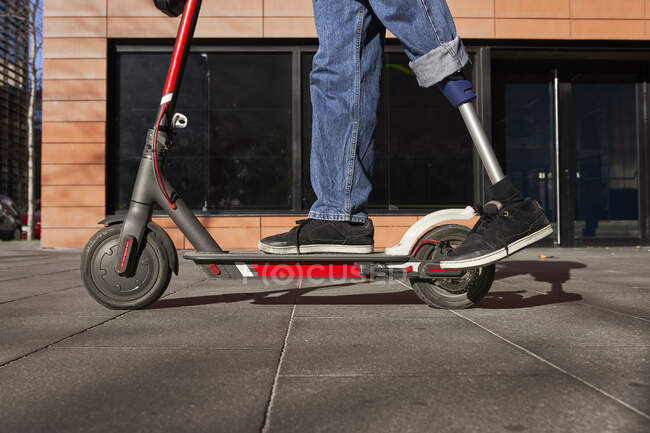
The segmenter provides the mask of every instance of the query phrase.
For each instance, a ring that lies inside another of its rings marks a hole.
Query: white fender
[[[409,255],[416,241],[432,227],[439,225],[444,222],[450,220],[470,220],[476,216],[475,209],[469,206],[463,209],[456,208],[454,209],[447,209],[434,212],[427,215],[415,222],[404,234],[398,244],[385,248],[385,254],[390,255]]]

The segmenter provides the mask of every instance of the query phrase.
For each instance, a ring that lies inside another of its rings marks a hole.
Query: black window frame
[[[491,66],[492,52],[496,50],[517,50],[526,52],[545,51],[562,56],[571,51],[590,51],[597,55],[602,52],[617,53],[621,58],[632,57],[643,60],[646,66],[637,89],[639,155],[639,239],[621,238],[598,238],[562,243],[562,246],[587,245],[650,245],[650,126],[649,122],[650,100],[648,85],[650,78],[650,41],[581,41],[464,39],[466,50],[474,56],[473,83],[479,96],[475,103],[479,116],[485,127],[488,137],[492,139],[492,70]],[[237,52],[283,52],[292,54],[292,132],[293,206],[291,211],[258,211],[246,213],[225,210],[203,216],[247,216],[254,215],[286,216],[304,215],[306,211],[301,209],[302,150],[301,69],[300,59],[303,53],[316,52],[319,43],[313,38],[224,39],[196,39],[192,51]],[[111,120],[114,110],[115,77],[113,77],[116,53],[124,51],[133,52],[145,51],[172,53],[173,39],[131,39],[108,39],[107,80],[107,109],[108,117],[106,127],[106,214],[115,214],[113,207],[115,191],[112,186],[113,175],[116,169],[115,146],[110,146],[114,137]],[[478,155],[473,148],[474,202],[484,202],[489,183]],[[427,209],[387,210],[373,210],[372,215],[423,215],[436,209],[432,207]],[[399,41],[387,38],[385,52],[402,52]],[[155,215],[165,215],[156,211]]]
[[[266,52],[291,54],[292,58],[291,94],[292,118],[291,132],[292,166],[292,208],[280,210],[261,209],[248,212],[240,210],[223,210],[216,212],[196,212],[201,216],[249,216],[253,215],[284,216],[304,215],[308,211],[302,208],[302,179],[303,173],[302,154],[303,150],[302,135],[302,96],[303,88],[301,59],[304,54],[317,52],[318,46],[317,40],[283,40],[279,41],[239,40],[234,43],[230,40],[200,40],[193,42],[191,52],[240,53]],[[172,54],[173,40],[109,39],[107,72],[107,104],[106,147],[106,214],[125,214],[126,210],[115,210],[116,193],[115,188],[115,178],[118,165],[116,152],[117,146],[111,146],[117,136],[115,122],[110,122],[117,112],[116,84],[115,69],[118,54],[123,53],[151,52]],[[413,208],[393,210],[385,209],[372,209],[372,215],[423,215],[449,206],[435,205],[424,208]],[[473,192],[473,201],[478,202],[481,195],[478,188],[481,183],[477,183],[478,156],[473,148]],[[385,53],[402,53],[403,49],[396,40],[388,39],[385,46]],[[480,95],[483,81],[477,79],[479,68],[475,65],[473,80],[477,91]],[[478,56],[479,49],[468,45],[467,50],[470,55]],[[154,209],[154,216],[165,216],[163,212]]]

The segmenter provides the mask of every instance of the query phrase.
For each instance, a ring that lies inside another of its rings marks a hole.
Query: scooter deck
[[[294,254],[280,255],[268,254],[257,251],[245,251],[216,253],[199,251],[186,253],[183,257],[200,265],[206,265],[209,269],[208,275],[215,278],[268,277],[315,277],[380,278],[400,277],[435,278],[453,278],[462,276],[463,272],[459,270],[444,270],[439,268],[439,263],[426,261],[407,255],[390,255],[383,253],[357,254]]]
[[[328,254],[290,254],[284,255],[268,254],[258,251],[250,250],[252,251],[245,251],[218,253],[196,251],[185,253],[184,258],[192,261],[198,264],[223,264],[239,262],[270,263],[268,262],[312,262],[327,263],[332,262],[351,263],[403,263],[413,259],[410,255],[389,255],[382,253],[356,254],[340,254],[336,253]]]

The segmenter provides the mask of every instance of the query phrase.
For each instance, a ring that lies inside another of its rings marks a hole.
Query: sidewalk
[[[488,296],[473,309],[452,311],[431,309],[421,303],[409,289],[397,283],[336,284],[326,287],[269,287],[260,281],[208,283],[195,265],[181,261],[180,276],[173,278],[164,298],[149,309],[129,312],[107,310],[91,300],[80,283],[78,250],[41,250],[35,242],[0,242],[0,432],[374,432],[650,432],[650,248],[528,249],[497,266],[497,278]]]

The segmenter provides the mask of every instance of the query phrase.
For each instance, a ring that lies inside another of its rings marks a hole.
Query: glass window
[[[546,65],[530,62],[525,65],[516,65],[508,61],[495,61],[493,65],[493,126],[495,150],[505,162],[504,171],[525,196],[534,198],[544,207],[546,215],[556,228],[557,217],[556,162],[556,152],[554,75]]]
[[[524,194],[540,201],[554,225],[558,222],[563,234],[560,238],[562,245],[571,245],[573,241],[598,238],[639,238],[639,135],[637,93],[644,64],[624,59],[628,55],[609,52],[572,52],[560,53],[548,51],[513,51],[494,52],[492,69],[494,145],[505,163],[507,173]],[[562,174],[559,195],[556,166]],[[555,153],[556,143],[560,152],[559,156]],[[565,198],[560,205],[557,196]],[[558,118],[557,126],[555,121],[556,107]]]
[[[309,81],[313,51],[303,51],[301,57],[301,76],[292,77],[293,52],[301,49],[294,47],[281,51],[218,51],[214,48],[197,48],[189,57],[176,110],[189,116],[189,127],[178,134],[176,148],[167,155],[166,170],[169,179],[193,210],[207,214],[223,212],[304,212],[315,200],[309,176],[309,159],[311,135],[311,108]],[[412,213],[453,206],[464,206],[473,200],[473,146],[460,115],[448,102],[437,88],[422,89],[418,85],[404,54],[389,47],[385,55],[376,136],[374,185],[369,204],[371,211]],[[127,209],[146,133],[153,124],[170,58],[170,52],[138,51],[125,47],[116,51],[113,64],[113,120],[109,126],[112,144],[108,153],[113,161],[108,203],[118,212]],[[303,158],[295,165],[302,167],[300,201],[294,206],[294,158]],[[293,96],[302,96],[299,125],[294,125]],[[301,156],[293,154],[293,142],[302,140]],[[302,89],[302,95],[293,94],[299,82]]]
[[[616,77],[611,74],[607,77],[600,77],[592,73],[574,75],[572,87],[572,102],[575,162],[576,169],[574,186],[575,228],[576,238],[596,237],[639,237],[639,223],[638,192],[639,184],[638,159],[638,138],[635,77]]]
[[[452,206],[463,206],[471,202],[473,197],[473,149],[471,139],[457,110],[453,108],[436,87],[426,89],[420,88],[408,64],[408,59],[403,53],[387,52],[384,57],[384,71],[382,80],[375,141],[375,165],[373,187],[369,202],[369,209],[384,211],[410,211]],[[303,209],[308,209],[315,200],[309,177],[309,162],[312,112],[309,90],[309,82],[313,53],[302,55],[302,132],[303,154],[302,203]]]
[[[190,53],[176,110],[188,116],[190,126],[177,135],[177,145],[167,158],[166,174],[191,208],[209,213],[222,210],[291,209],[292,155],[291,57],[290,53],[226,52]],[[115,64],[116,101],[113,140],[115,144],[114,207],[116,211],[127,209],[147,129],[152,127],[170,59],[170,53],[142,52],[118,52]]]

